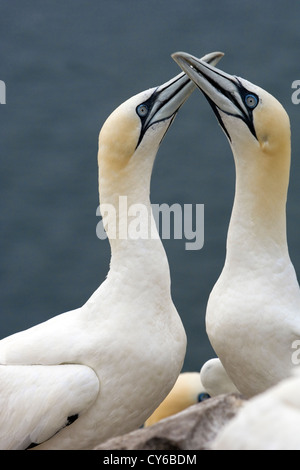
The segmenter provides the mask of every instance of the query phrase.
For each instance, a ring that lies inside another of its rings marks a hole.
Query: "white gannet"
[[[240,393],[236,387],[229,377],[219,358],[213,358],[205,362],[200,371],[200,377],[201,383],[207,394],[212,397],[223,394]]]
[[[168,395],[154,412],[147,420],[145,423],[145,427],[151,426],[159,421],[177,413],[199,402],[202,402],[210,397],[201,383],[199,372],[184,372],[179,375],[174,386]]]
[[[34,449],[89,449],[107,438],[130,431],[142,425],[172,388],[181,370],[186,348],[186,335],[180,318],[171,300],[169,266],[163,246],[151,223],[152,236],[147,239],[129,236],[129,225],[134,217],[130,211],[132,203],[147,209],[142,223],[153,221],[149,196],[152,167],[160,143],[179,109],[196,86],[182,73],[163,85],[137,94],[117,108],[105,122],[100,132],[98,157],[100,202],[107,211],[108,204],[116,210],[104,217],[110,239],[111,253],[110,269],[106,279],[82,307],[62,314],[29,329],[0,340],[0,449],[25,449],[37,444]],[[121,195],[127,197],[128,213],[119,209],[118,200]],[[205,57],[206,60],[218,60],[222,54],[214,53]],[[116,235],[111,227],[117,224]]]
[[[211,448],[214,450],[300,450],[300,435],[299,431],[300,413],[300,375],[295,373],[289,378],[282,381],[278,384],[246,402],[236,416],[230,421],[222,429],[213,442]]]
[[[281,104],[269,93],[246,80],[223,72],[186,53],[176,53],[173,57],[204,94],[211,105],[230,143],[236,167],[236,182],[234,203],[228,232],[226,259],[222,272],[210,295],[207,307],[206,318],[207,331],[211,344],[233,382],[241,393],[248,397],[264,391],[290,375],[292,364],[293,342],[300,339],[300,291],[294,268],[289,257],[286,233],[286,204],[290,166],[290,124],[288,116]]]

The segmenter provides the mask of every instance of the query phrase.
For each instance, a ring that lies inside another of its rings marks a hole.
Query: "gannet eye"
[[[204,393],[200,393],[198,396],[198,402],[201,402],[210,398],[210,395],[208,393],[202,392]]]
[[[252,109],[256,107],[258,103],[258,99],[255,95],[251,94],[247,94],[245,97],[245,103],[248,107]]]
[[[148,106],[144,104],[142,104],[138,106],[136,110],[138,115],[141,117],[145,117],[148,114],[149,110]]]

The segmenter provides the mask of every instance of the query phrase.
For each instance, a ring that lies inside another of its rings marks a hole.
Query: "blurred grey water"
[[[98,194],[97,171],[97,141],[100,128],[111,111],[123,101],[139,91],[161,84],[180,71],[169,55],[180,49],[198,56],[218,49],[226,53],[219,66],[228,72],[244,77],[266,89],[278,98],[285,107],[291,119],[293,152],[288,207],[288,235],[291,257],[298,273],[300,269],[299,247],[300,155],[300,107],[292,103],[292,82],[300,78],[299,55],[300,45],[299,4],[290,0],[239,1],[153,0],[146,2],[135,0],[46,0],[42,2],[35,0],[1,0],[0,5],[0,79],[6,83],[6,104],[0,107],[0,213],[1,241],[0,338],[69,310],[81,306],[105,278],[109,262],[109,243],[96,237]],[[180,111],[162,144],[154,168],[151,189],[152,203],[205,204],[205,241],[202,250],[190,251],[185,249],[186,240],[163,240],[170,264],[173,298],[187,331],[188,347],[184,370],[197,370],[213,353],[205,332],[205,308],[209,293],[220,273],[224,262],[226,235],[234,193],[234,167],[230,148],[203,96],[197,90]]]

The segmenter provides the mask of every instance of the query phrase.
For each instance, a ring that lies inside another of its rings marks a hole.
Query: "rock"
[[[217,434],[228,421],[232,419],[243,405],[245,401],[240,395],[236,394],[218,396],[192,406],[177,414],[163,420],[150,427],[139,429],[122,436],[110,439],[96,447],[95,450],[207,450]]]

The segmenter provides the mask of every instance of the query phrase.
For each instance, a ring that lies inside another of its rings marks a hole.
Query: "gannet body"
[[[300,377],[298,373],[282,381],[277,385],[254,397],[245,404],[238,413],[220,432],[212,444],[212,450],[300,450],[300,436],[299,432],[300,412]]]
[[[173,120],[178,110],[194,89],[194,84],[183,73],[159,87],[139,93],[118,107],[105,122],[100,132],[98,157],[100,205],[111,248],[110,268],[106,279],[81,308],[59,315],[29,329],[0,340],[0,449],[24,449],[35,446],[34,449],[90,449],[107,438],[130,431],[142,425],[172,388],[181,370],[186,348],[186,335],[180,318],[172,301],[170,291],[170,276],[167,258],[157,232],[152,224],[150,238],[130,236],[130,224],[135,218],[129,207],[134,203],[147,209],[143,219],[139,217],[139,223],[145,224],[153,219],[149,197],[152,166],[161,141]],[[128,213],[119,209],[118,200],[121,195],[127,198]],[[218,53],[206,56],[207,60],[217,60],[222,56]],[[116,210],[107,211],[110,206]]]
[[[201,383],[206,392],[212,397],[223,394],[240,393],[236,387],[229,377],[221,362],[218,358],[213,358],[205,362],[200,371],[200,377]]]
[[[236,183],[234,203],[228,232],[226,258],[223,270],[209,297],[206,315],[207,332],[212,345],[231,379],[240,392],[248,397],[264,391],[290,375],[293,366],[292,358],[294,341],[300,338],[300,291],[294,268],[289,257],[286,234],[286,204],[290,165],[290,125],[288,115],[280,103],[266,91],[244,79],[227,74],[185,53],[175,53],[174,58],[205,95],[212,107],[231,145],[236,169]]]
[[[206,391],[201,382],[199,372],[182,372],[179,376],[174,386],[168,395],[154,412],[147,420],[145,424],[145,427],[151,426],[156,423],[185,409],[199,402],[201,402],[209,398],[209,396]]]

